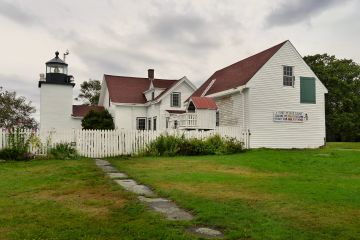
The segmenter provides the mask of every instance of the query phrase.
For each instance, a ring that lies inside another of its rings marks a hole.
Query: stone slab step
[[[152,197],[155,196],[155,193],[148,187],[147,186],[138,184],[137,182],[131,179],[125,179],[121,180],[115,180],[115,182],[124,188],[124,189],[139,195],[143,195],[148,197]]]
[[[173,202],[169,200],[162,198],[148,198],[140,196],[139,195],[138,199],[146,204],[152,209],[155,211],[160,213],[166,216],[167,219],[172,220],[182,220],[186,221],[194,219],[192,215],[186,211],[180,208]]]
[[[112,179],[127,179],[128,177],[125,173],[117,172],[111,172],[106,174]]]

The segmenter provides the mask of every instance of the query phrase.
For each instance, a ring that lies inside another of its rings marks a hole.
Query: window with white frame
[[[219,111],[216,111],[216,126],[219,126],[220,120],[220,115]]]
[[[139,130],[145,130],[146,128],[146,118],[141,117],[137,117],[139,118],[136,118],[136,129]]]
[[[293,67],[291,66],[283,66],[283,86],[290,86],[294,87],[295,82],[295,78],[293,70]]]
[[[181,93],[179,92],[173,92],[171,95],[171,107],[180,107],[181,105]]]

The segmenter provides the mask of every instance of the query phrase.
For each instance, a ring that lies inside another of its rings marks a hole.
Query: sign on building
[[[274,114],[273,118],[275,122],[288,122],[299,123],[303,122],[308,119],[308,118],[307,114],[303,112],[287,111],[276,111],[278,112],[274,112]]]

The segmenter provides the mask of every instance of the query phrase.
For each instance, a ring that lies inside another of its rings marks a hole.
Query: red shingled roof
[[[203,84],[194,92],[193,96],[201,96],[206,89],[212,81],[212,80],[216,79],[212,85],[207,91],[205,95],[207,95],[223,91],[240,86],[245,85],[257,72],[287,41],[285,41],[268,49],[249,57],[231,65],[217,71]]]
[[[150,80],[147,78],[143,78],[120,76],[104,75],[105,80],[109,91],[111,101],[118,103],[132,103],[143,104],[147,102],[145,97],[144,92],[149,89],[150,84]],[[154,79],[153,83],[154,87],[159,88],[163,88],[166,90],[160,94],[156,99],[157,99],[162,95],[175,84],[180,80]]]
[[[216,110],[217,108],[217,107],[216,103],[213,98],[207,97],[197,97],[193,96],[192,98],[191,96],[191,101],[192,101],[196,109],[205,109]]]
[[[75,117],[83,117],[91,110],[98,111],[96,112],[104,111],[104,107],[102,106],[98,106],[80,105],[73,105],[72,108],[72,116]]]

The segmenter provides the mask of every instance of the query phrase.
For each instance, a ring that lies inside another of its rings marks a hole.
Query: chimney
[[[148,79],[151,81],[155,80],[154,79],[154,69],[148,69]]]

